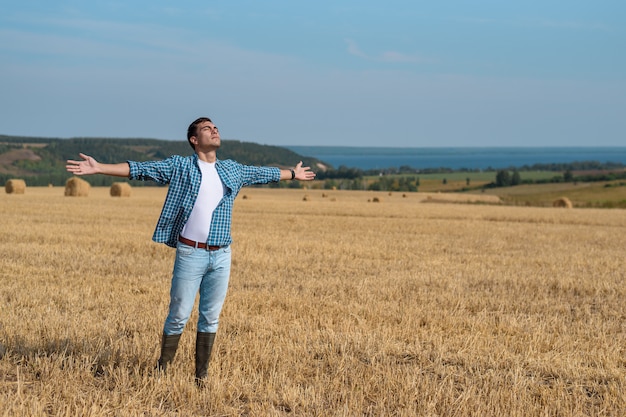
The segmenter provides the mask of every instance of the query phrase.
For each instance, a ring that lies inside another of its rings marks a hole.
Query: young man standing
[[[181,335],[192,311],[196,295],[200,293],[195,360],[195,381],[200,385],[207,376],[208,366],[222,308],[226,295],[230,273],[231,257],[231,223],[233,204],[240,189],[245,186],[296,179],[304,181],[313,180],[316,174],[300,162],[292,169],[246,166],[231,160],[219,160],[215,154],[221,144],[220,134],[218,129],[209,118],[202,117],[192,122],[188,129],[187,138],[194,151],[193,155],[185,157],[175,156],[159,161],[139,162],[132,161],[116,164],[101,164],[91,157],[81,153],[81,161],[67,160],[66,171],[76,175],[100,174],[124,177],[136,180],[151,180],[161,184],[169,184],[167,195],[153,237],[153,241],[177,248],[171,283],[169,311],[163,329],[161,352],[158,362],[159,369],[165,371],[175,355]]]

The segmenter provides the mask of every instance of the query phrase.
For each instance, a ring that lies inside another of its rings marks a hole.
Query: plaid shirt
[[[163,243],[171,247],[176,247],[178,238],[192,211],[199,191],[201,180],[201,174],[197,161],[198,157],[195,153],[188,157],[175,156],[159,161],[138,162],[134,161],[128,161],[130,169],[130,179],[137,180],[150,180],[160,184],[170,184],[162,211],[152,238],[154,242]],[[216,169],[218,174],[226,189],[225,194],[213,213],[207,245],[226,246],[232,244],[231,231],[231,224],[233,204],[238,193],[242,187],[255,184],[262,184],[280,181],[280,169],[273,167],[258,167],[243,165],[232,160],[216,160]]]

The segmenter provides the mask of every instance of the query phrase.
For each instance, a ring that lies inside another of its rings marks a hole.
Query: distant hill
[[[186,140],[173,141],[141,138],[73,138],[67,139],[53,138],[27,137],[0,135],[0,184],[4,184],[9,178],[24,178],[28,185],[63,185],[71,175],[65,171],[65,161],[69,159],[79,159],[79,152],[87,154],[104,163],[115,163],[129,160],[142,161],[163,159],[173,155],[190,155],[194,152]],[[330,166],[317,159],[303,156],[285,148],[235,140],[222,140],[222,145],[217,154],[219,159],[233,159],[246,165],[289,167],[301,160],[306,164],[318,170]],[[99,175],[85,178],[93,185],[109,185],[118,179]],[[134,185],[147,185],[151,184],[136,181]]]

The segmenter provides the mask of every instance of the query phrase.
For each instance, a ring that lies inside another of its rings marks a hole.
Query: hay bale
[[[131,193],[131,185],[125,182],[116,182],[111,185],[110,192],[110,196],[115,197],[130,197]]]
[[[373,197],[372,202],[373,202],[377,203],[382,201],[382,198],[377,197]]]
[[[572,208],[573,206],[570,200],[566,197],[561,197],[553,201],[553,207],[566,208]]]
[[[26,185],[25,181],[21,179],[11,179],[6,182],[5,186],[5,190],[7,194],[23,194],[25,193]]]
[[[303,200],[304,201],[309,201],[310,199],[311,198],[307,195],[304,195]]]
[[[65,186],[65,196],[70,196],[74,197],[79,196],[88,196],[90,188],[90,184],[86,181],[77,177],[73,177],[68,179]]]

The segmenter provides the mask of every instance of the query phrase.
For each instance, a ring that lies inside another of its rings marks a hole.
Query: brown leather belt
[[[203,242],[198,242],[179,236],[178,241],[186,245],[191,246],[196,248],[205,249],[209,251],[214,251],[219,249],[223,247],[221,246],[215,246],[211,245],[207,246],[207,244]]]

